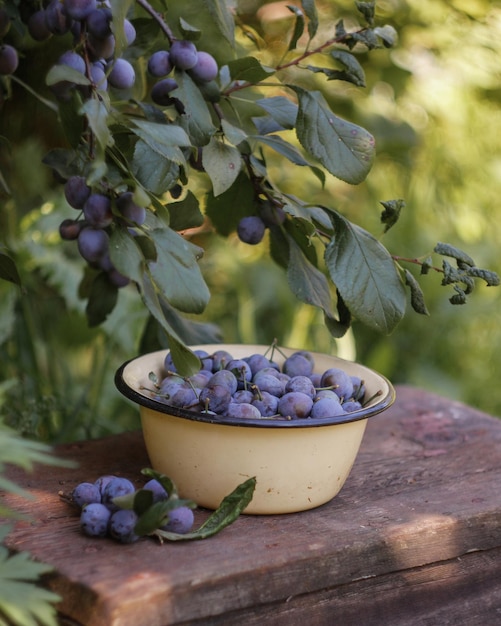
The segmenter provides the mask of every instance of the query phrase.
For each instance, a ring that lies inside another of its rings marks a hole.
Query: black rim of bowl
[[[287,419],[272,418],[250,419],[206,414],[170,406],[165,403],[140,393],[128,385],[124,379],[124,371],[129,364],[141,357],[135,357],[125,362],[117,369],[114,380],[116,387],[121,394],[136,404],[161,413],[198,422],[244,427],[281,428],[307,428],[321,426],[329,426],[348,423],[367,419],[384,411],[394,403],[396,395],[394,387],[386,377],[374,371],[387,385],[389,390],[375,404],[340,416],[335,416],[328,418],[313,418]]]

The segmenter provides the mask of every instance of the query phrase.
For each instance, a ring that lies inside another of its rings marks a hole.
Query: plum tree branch
[[[172,31],[161,15],[151,6],[147,0],[135,0],[137,4],[143,8],[159,25],[162,31],[166,36],[170,43],[170,44],[177,39],[176,38]]]

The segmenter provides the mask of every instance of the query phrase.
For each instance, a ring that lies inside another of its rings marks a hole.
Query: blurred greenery
[[[468,252],[479,266],[501,271],[498,249],[500,230],[498,199],[501,195],[501,160],[497,137],[501,136],[501,3],[484,0],[383,0],[377,3],[379,15],[398,30],[399,42],[394,50],[377,50],[365,65],[367,87],[362,89],[333,81],[329,97],[335,112],[363,126],[376,136],[378,156],[366,183],[353,187],[329,177],[323,189],[309,170],[277,165],[272,172],[278,185],[315,203],[335,201],[338,209],[378,237],[383,237],[380,201],[402,197],[406,204],[398,224],[384,236],[384,243],[393,254],[410,259],[430,254],[437,241],[446,241]],[[120,303],[103,327],[88,329],[83,302],[77,294],[83,265],[72,246],[61,243],[57,227],[68,211],[59,187],[39,161],[55,142],[55,115],[13,83],[18,98],[4,102],[0,124],[0,134],[9,140],[0,146],[1,171],[7,171],[11,196],[1,195],[0,240],[15,258],[24,286],[22,292],[12,284],[0,283],[0,418],[24,434],[55,442],[98,436],[140,426],[136,410],[120,397],[112,382],[116,367],[139,352],[146,314],[132,288],[120,290]],[[501,350],[499,291],[479,286],[466,306],[452,306],[436,272],[421,278],[430,317],[419,316],[411,310],[391,337],[377,335],[356,323],[341,341],[330,337],[317,310],[295,301],[286,284],[285,274],[269,260],[267,243],[248,247],[233,236],[226,239],[201,231],[192,238],[207,250],[201,264],[212,295],[207,311],[197,319],[218,323],[227,342],[270,343],[275,337],[284,345],[332,352],[374,367],[395,382],[413,384],[470,404],[495,415],[501,415],[501,388],[497,385]],[[256,18],[256,27],[271,46],[283,4],[249,0],[238,3]],[[351,0],[318,3],[327,28],[333,29],[339,17],[354,15]],[[325,82],[325,77],[314,75],[307,80]],[[401,262],[418,276],[419,268]]]

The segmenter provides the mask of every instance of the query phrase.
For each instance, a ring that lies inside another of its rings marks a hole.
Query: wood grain
[[[165,626],[169,624],[322,624],[385,624],[488,624],[501,615],[501,586],[496,583],[501,573],[501,421],[463,405],[413,387],[397,387],[397,401],[389,411],[370,420],[358,459],[341,493],[329,503],[312,511],[280,516],[241,516],[237,522],[209,540],[160,545],[150,538],[124,547],[107,539],[95,540],[80,535],[77,514],[57,496],[59,489],[69,493],[76,484],[106,474],[122,475],[142,485],[140,470],[149,463],[139,431],[95,441],[81,442],[56,449],[59,456],[76,460],[80,464],[74,469],[39,468],[30,476],[13,467],[8,476],[22,484],[35,498],[30,501],[2,493],[2,502],[29,517],[17,523],[6,541],[13,550],[29,550],[37,559],[52,564],[56,570],[45,582],[63,598],[59,610],[70,619],[87,626]],[[197,511],[197,524],[207,516],[207,511]]]

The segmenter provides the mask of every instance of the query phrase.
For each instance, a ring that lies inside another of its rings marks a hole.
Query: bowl
[[[316,372],[321,373],[330,368],[340,368],[364,381],[369,402],[361,409],[344,415],[327,418],[310,418],[289,420],[267,419],[241,419],[210,415],[172,407],[154,398],[150,373],[154,373],[160,381],[165,376],[164,363],[167,349],[132,358],[116,371],[115,383],[118,390],[127,398],[138,405],[146,449],[153,469],[170,477],[177,486],[181,497],[192,499],[200,506],[211,509],[217,508],[222,499],[248,478],[256,476],[256,488],[252,500],[244,511],[248,514],[282,514],[307,510],[324,504],[336,496],[345,483],[358,453],[368,420],[385,410],[395,401],[395,391],[390,382],[382,375],[365,366],[330,355],[313,352]],[[207,351],[226,350],[236,358],[243,358],[255,353],[265,353],[270,346],[241,344],[205,344],[189,347]],[[296,349],[280,348],[281,355],[276,349],[273,358],[279,365]]]

